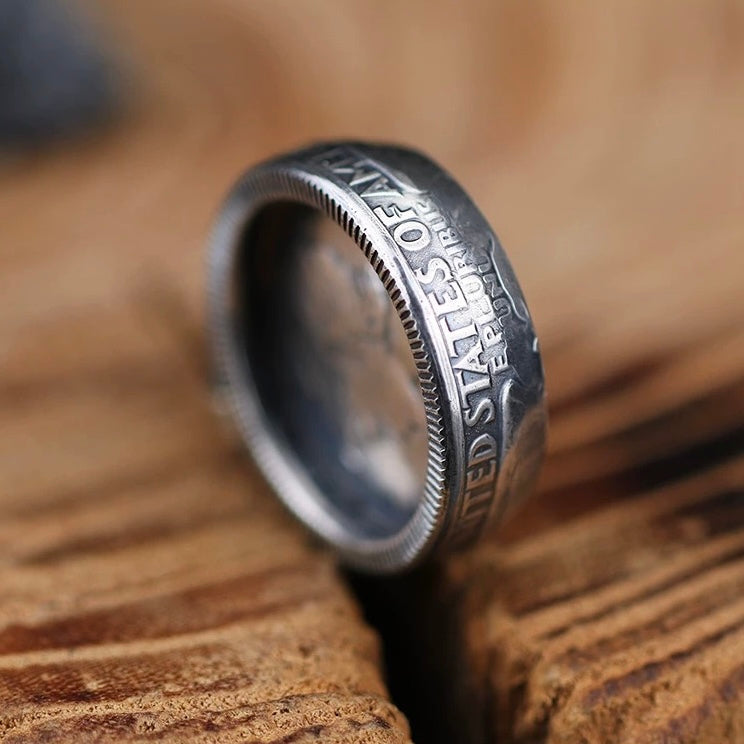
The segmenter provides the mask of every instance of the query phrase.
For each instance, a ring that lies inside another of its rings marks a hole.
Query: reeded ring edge
[[[219,214],[210,238],[208,300],[214,352],[219,374],[226,380],[227,398],[240,430],[256,463],[285,505],[302,521],[336,547],[343,561],[355,567],[380,573],[394,572],[414,565],[430,553],[444,524],[449,494],[446,485],[447,456],[443,422],[444,406],[433,370],[434,361],[409,305],[408,293],[388,267],[369,234],[375,232],[371,219],[366,230],[362,225],[364,215],[353,216],[344,202],[344,190],[326,178],[309,173],[305,165],[269,163],[249,171],[231,190]],[[305,467],[291,451],[276,440],[265,418],[249,367],[234,343],[235,325],[230,306],[232,274],[243,232],[260,208],[277,199],[289,199],[316,209],[340,226],[361,250],[383,284],[404,329],[415,364],[426,416],[428,448],[426,476],[423,494],[413,515],[399,532],[387,538],[374,540],[351,533],[331,512],[331,506],[305,471]]]

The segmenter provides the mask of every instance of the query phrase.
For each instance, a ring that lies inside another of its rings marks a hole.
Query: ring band
[[[543,371],[536,337],[524,298],[497,238],[472,201],[447,173],[423,155],[403,148],[343,142],[317,145],[273,159],[248,171],[228,194],[210,240],[209,311],[215,359],[239,428],[260,469],[289,509],[354,567],[377,573],[398,571],[431,556],[470,544],[532,490],[545,451],[546,421]]]

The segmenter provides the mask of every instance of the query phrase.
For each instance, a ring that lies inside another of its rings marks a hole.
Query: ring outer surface
[[[344,563],[372,573],[393,573],[474,542],[490,524],[497,523],[533,489],[544,454],[547,423],[542,365],[536,336],[524,297],[497,237],[470,198],[446,172],[422,154],[406,148],[350,142],[317,144],[267,161],[247,171],[227,196],[210,235],[208,301],[214,356],[236,423],[259,468],[287,507],[315,533],[336,548]],[[411,518],[396,534],[380,539],[365,538],[316,486],[304,466],[274,430],[261,405],[241,339],[234,274],[245,229],[262,208],[278,200],[313,206],[338,224],[361,249],[384,284],[406,332],[418,373],[427,420],[428,460],[423,494]]]

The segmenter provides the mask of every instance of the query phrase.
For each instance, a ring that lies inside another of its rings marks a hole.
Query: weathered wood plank
[[[0,184],[0,681],[1,736],[22,741],[91,739],[404,741],[407,724],[385,696],[376,644],[331,564],[284,516],[216,420],[209,398],[202,342],[203,242],[218,198],[242,168],[272,152],[313,139],[342,135],[414,143],[452,169],[496,226],[526,290],[543,345],[553,416],[551,451],[539,499],[494,542],[449,563],[435,583],[415,588],[433,636],[431,665],[446,657],[455,665],[442,690],[447,703],[463,690],[457,731],[478,741],[737,742],[742,735],[740,501],[744,380],[742,356],[744,46],[742,9],[730,3],[471,3],[453,8],[422,0],[409,6],[411,22],[376,2],[345,5],[289,0],[268,3],[125,0],[104,5],[134,85],[123,119],[93,140],[4,163]]]
[[[736,742],[744,736],[743,698],[744,686],[744,460],[739,456],[687,479],[572,520],[502,548],[484,548],[450,566],[443,584],[448,607],[458,607],[453,627],[461,627],[459,660],[471,673],[466,707],[482,701],[482,729],[474,735],[488,741],[548,742]]]
[[[278,506],[220,426],[203,379],[168,340],[130,306],[52,318],[6,349],[2,391],[0,569],[0,737],[5,741],[181,740],[260,741],[407,741],[406,721],[387,699],[380,672],[378,640],[362,621],[327,554],[317,551]]]

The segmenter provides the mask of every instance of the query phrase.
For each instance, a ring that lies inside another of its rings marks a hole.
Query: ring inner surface
[[[401,323],[384,286],[361,251],[337,224],[313,208],[289,202],[280,202],[264,207],[243,232],[235,280],[240,332],[266,423],[281,443],[299,461],[347,528],[363,538],[385,538],[399,531],[411,517],[423,495],[428,453],[425,410],[412,353]]]

